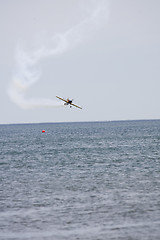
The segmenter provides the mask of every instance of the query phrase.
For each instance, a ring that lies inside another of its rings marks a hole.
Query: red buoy
[[[42,133],[45,133],[45,130],[42,130]]]

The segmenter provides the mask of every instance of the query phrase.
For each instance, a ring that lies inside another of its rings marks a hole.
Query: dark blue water
[[[65,240],[85,239],[86,240],[127,239],[160,240],[160,121],[123,121],[118,122],[74,123],[40,124],[16,125],[0,125],[0,240],[6,239]],[[44,128],[47,133],[41,133]]]

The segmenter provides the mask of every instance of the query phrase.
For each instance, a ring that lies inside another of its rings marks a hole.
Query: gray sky
[[[47,122],[119,120],[138,119],[160,119],[160,13],[160,0],[57,0],[0,0],[0,29],[1,33],[0,42],[0,106],[1,112],[0,123]],[[73,98],[75,104],[82,106],[82,110],[62,106],[61,102],[56,99],[56,96]]]

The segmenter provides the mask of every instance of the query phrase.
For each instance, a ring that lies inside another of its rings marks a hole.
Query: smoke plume
[[[55,34],[52,38],[48,40],[48,44],[42,44],[40,48],[31,50],[32,51],[26,51],[23,47],[19,45],[16,49],[15,57],[16,61],[16,69],[8,89],[8,94],[11,100],[20,107],[25,109],[29,108],[52,107],[58,107],[63,105],[60,101],[55,101],[51,99],[43,98],[26,98],[26,93],[29,89],[34,84],[41,78],[41,73],[38,67],[39,62],[45,58],[50,56],[54,56],[62,54],[66,51],[68,51],[72,48],[77,46],[81,42],[91,33],[88,33],[95,30],[96,26],[98,26],[102,19],[102,15],[104,18],[108,14],[107,10],[106,1],[98,0],[91,8],[88,12],[88,16],[83,19],[80,23],[72,27],[68,31],[59,34]]]

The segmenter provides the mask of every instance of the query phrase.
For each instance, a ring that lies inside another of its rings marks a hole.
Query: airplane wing
[[[68,102],[66,100],[57,96],[56,95],[57,98],[65,102]]]
[[[80,109],[83,109],[81,107],[76,105],[72,103],[69,103],[71,105]],[[69,102],[66,102],[68,101],[64,99],[57,96],[56,95],[57,98],[67,103]]]
[[[72,103],[70,105],[74,106],[80,109],[82,109],[82,108]]]

